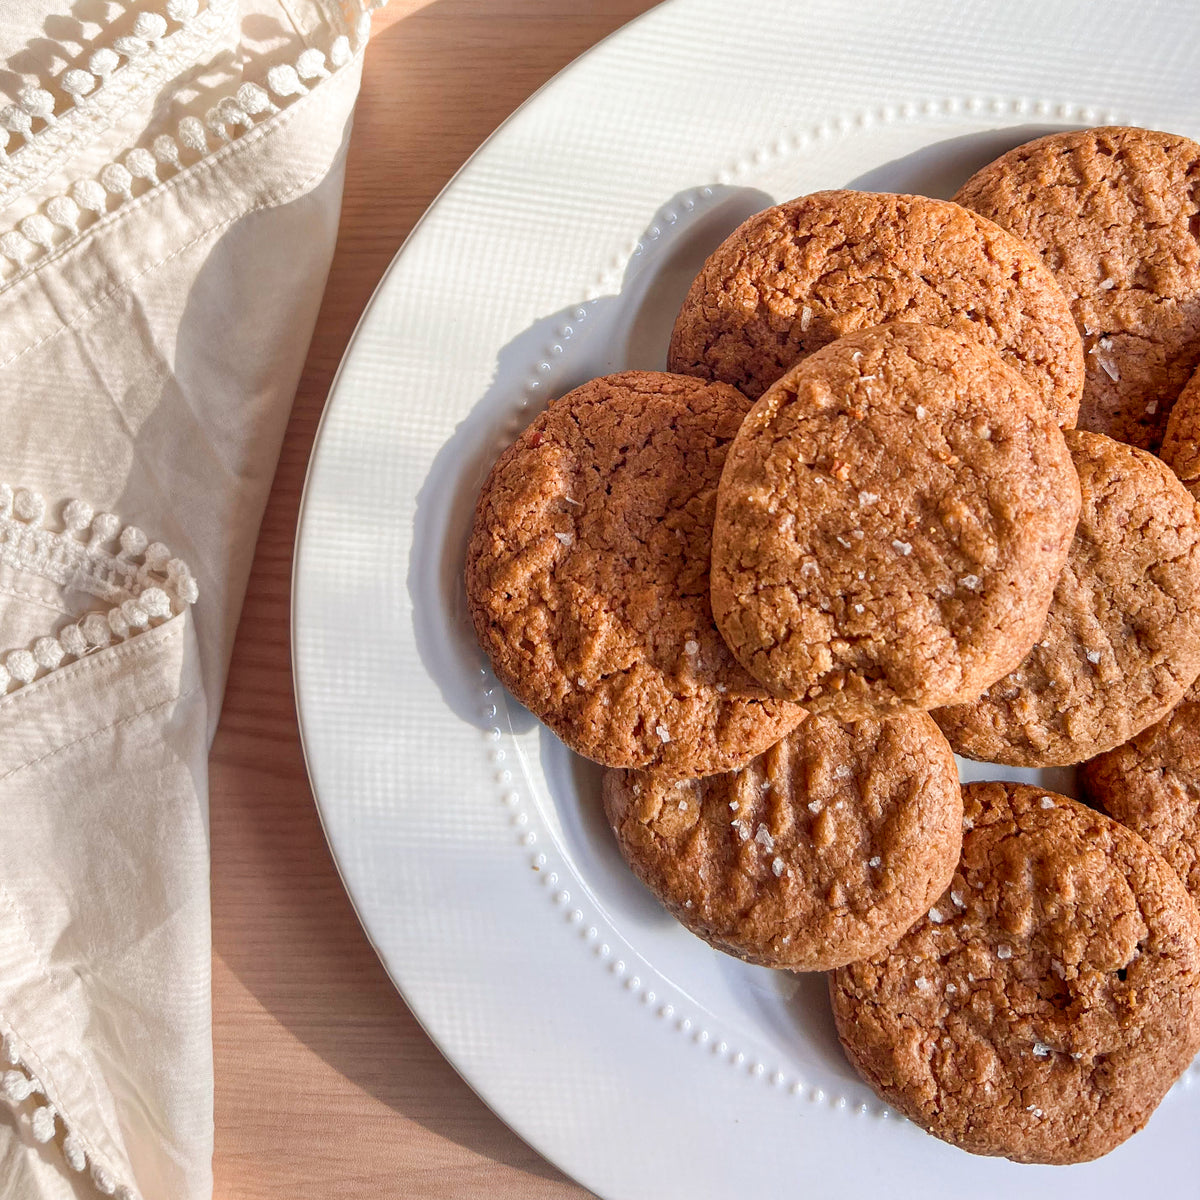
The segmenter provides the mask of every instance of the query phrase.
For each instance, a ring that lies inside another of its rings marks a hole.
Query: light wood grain
[[[586,1195],[517,1138],[473,1095],[431,1044],[391,986],[357,923],[328,853],[314,810],[300,749],[292,697],[288,617],[293,536],[305,469],[328,388],[358,315],[405,235],[453,172],[505,116],[563,65],[650,4],[643,0],[394,0],[376,16],[349,155],[343,212],[332,272],[294,408],[260,536],[211,765],[217,1198],[415,1197],[566,1198]]]

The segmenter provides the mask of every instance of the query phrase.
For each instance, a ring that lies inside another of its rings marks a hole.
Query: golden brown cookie
[[[1028,766],[1068,765],[1117,746],[1165,716],[1200,672],[1200,524],[1195,503],[1170,470],[1153,455],[1098,434],[1068,430],[1066,437],[1081,481],[1083,504],[1068,562],[1057,585],[1045,628],[1027,658],[977,700],[933,713],[957,752],[978,760]]]
[[[1059,133],[1019,146],[977,172],[954,198],[1018,236],[1043,257],[1066,294],[1084,338],[1087,375],[1078,425],[1151,450],[1159,446],[1171,406],[1200,357],[1200,145],[1181,136],[1135,128],[1110,127]]]
[[[1023,377],[1061,426],[1073,426],[1083,386],[1082,347],[1068,304],[1053,277],[1035,253],[989,221],[954,204],[924,197],[845,191],[818,192],[763,211],[747,220],[710,256],[687,295],[675,324],[668,355],[668,369],[736,385],[755,399],[802,358],[847,333],[896,319],[955,328],[991,347]]]
[[[895,323],[850,334],[803,360],[759,399],[737,435],[721,480],[713,538],[712,603],[718,626],[740,662],[775,694],[845,718],[898,709],[920,709],[971,696],[1020,662],[1040,630],[1072,536],[1078,507],[1078,484],[1062,434],[1020,377],[992,351],[959,330]]]
[[[1184,387],[1171,409],[1159,455],[1172,469],[1194,498],[1200,499],[1200,370],[1196,370]]]
[[[962,805],[955,761],[945,740],[925,713],[847,724],[825,717],[809,717],[785,739],[740,770],[699,780],[674,780],[658,772],[605,772],[605,807],[623,854],[636,874],[687,928],[719,949],[756,963],[799,970],[824,970],[878,951],[898,939],[943,891],[959,857]]]
[[[1186,701],[1178,705],[1164,719],[1117,748],[1082,765],[1080,776],[1088,799],[1141,836],[1174,868],[1194,898],[1200,901],[1200,703]]]
[[[466,590],[477,635],[500,681],[575,751],[610,766],[660,766],[699,775],[738,767],[778,740],[804,716],[797,706],[773,699],[737,665],[713,624],[708,593],[711,530],[716,489],[727,448],[750,402],[734,389],[676,375],[630,372],[591,381],[551,404],[500,458],[481,491],[466,560]]]
[[[891,950],[833,973],[831,991],[839,1037],[853,1065],[881,1097],[931,1133],[970,1152],[1034,1163],[1065,1164],[1099,1158],[1140,1129],[1200,1047],[1200,913],[1173,871],[1143,840],[1117,823],[1067,798],[1017,784],[981,783],[964,787],[965,829],[960,866],[936,907]]]

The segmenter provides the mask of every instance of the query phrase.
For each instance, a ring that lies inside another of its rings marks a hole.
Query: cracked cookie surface
[[[1086,380],[1077,425],[1153,451],[1160,444],[1170,408],[1200,357],[1200,144],[1177,135],[1123,126],[1058,133],[1017,147],[976,173],[954,198],[1013,233],[1041,255],[1063,288],[1084,338]]]
[[[1200,530],[1195,503],[1169,468],[1153,455],[1098,434],[1076,430],[1065,433],[1081,482],[1083,500],[1078,527],[1042,633],[1026,660],[974,702],[938,710],[933,715],[958,753],[981,760],[1027,766],[1067,765],[1090,758],[1132,738],[1173,709],[1200,672]]]
[[[924,197],[840,190],[815,193],[765,210],[746,221],[710,256],[691,287],[675,323],[668,355],[669,370],[734,384],[756,399],[799,360],[849,332],[895,320],[956,328],[992,348],[1021,375],[1061,426],[1073,426],[1083,388],[1084,366],[1080,338],[1066,298],[1037,254],[993,223],[953,203]]]
[[[552,403],[501,456],[481,491],[466,560],[467,599],[477,635],[501,682],[575,751],[610,766],[660,766],[698,775],[734,768],[773,744],[802,718],[803,709],[771,697],[735,662],[712,621],[708,584],[713,507],[725,454],[750,402],[734,388],[661,373],[628,372],[591,381]]]
[[[890,950],[837,971],[829,979],[839,1037],[853,1065],[885,1101],[935,1135],[973,1153],[1060,1165],[1097,1158],[1139,1130],[1200,1047],[1200,914],[1170,867],[1138,837],[1111,819],[1064,797],[1020,784],[982,783],[965,786],[962,859],[949,888],[930,913]]]
[[[994,353],[963,333],[923,325],[895,323],[848,335],[808,357],[767,391],[747,417],[729,453],[718,494],[712,557],[712,603],[718,626],[741,663],[775,694],[847,718],[900,709],[925,709],[970,697],[1020,663],[1040,631],[1071,540],[1079,504],[1078,482],[1062,433],[1018,375]]]
[[[801,970],[825,970],[873,953],[898,939],[943,891],[959,858],[962,806],[956,766],[946,741],[926,714],[844,724],[828,717],[810,716],[786,738],[740,770],[697,780],[677,780],[656,771],[608,771],[604,779],[604,805],[622,852],[634,872],[683,925],[719,949],[758,964]]]
[[[1200,703],[1184,700],[1163,719],[1124,744],[1082,765],[1080,775],[1087,798],[1148,842],[1174,868],[1193,897],[1200,903]]]

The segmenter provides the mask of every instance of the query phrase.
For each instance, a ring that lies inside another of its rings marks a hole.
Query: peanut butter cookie
[[[610,766],[661,766],[696,775],[731,769],[748,761],[787,733],[804,716],[800,707],[773,699],[734,660],[712,622],[708,585],[711,531],[716,490],[727,449],[750,402],[733,388],[660,373],[630,372],[591,381],[551,404],[500,458],[481,491],[467,553],[465,586],[477,635],[500,681],[575,751]]]
[[[1064,1164],[1099,1158],[1140,1129],[1200,1047],[1200,913],[1173,871],[1143,840],[1113,820],[1062,796],[1015,784],[981,783],[964,787],[964,836],[961,862],[947,891],[925,917],[894,948],[832,974],[831,992],[839,1037],[853,1065],[882,1098],[931,1133],[970,1152],[1033,1163]]]
[[[1087,798],[1140,835],[1174,868],[1194,898],[1200,903],[1200,703],[1186,701],[1176,706],[1165,718],[1122,745],[1082,765],[1080,775]]]
[[[1065,296],[1037,254],[994,224],[957,205],[925,197],[840,190],[815,193],[763,211],[747,220],[710,256],[687,295],[675,324],[668,355],[669,370],[730,383],[756,398],[799,360],[847,333],[897,319],[958,329],[992,348],[1019,373],[1061,426],[1073,426],[1083,388],[1083,358],[1079,335]]]
[[[923,709],[970,697],[1020,663],[1040,631],[1073,534],[1079,502],[1078,482],[1061,432],[1020,376],[977,340],[956,330],[897,322],[848,335],[806,358],[765,393],[745,420],[729,453],[719,490],[712,553],[712,604],[718,626],[740,662],[775,694],[847,719],[895,709]]]
[[[1056,587],[1045,628],[1027,658],[977,700],[932,714],[958,753],[984,761],[1030,766],[1068,765],[1110,750],[1159,720],[1176,705],[1200,671],[1200,524],[1195,503],[1169,468],[1153,455],[1102,435],[1075,430],[1066,434],[1082,487],[1083,505],[1069,558]]]
[[[674,780],[657,772],[605,772],[604,805],[622,852],[636,874],[686,927],[717,948],[759,964],[807,971],[828,969],[873,953],[893,943],[922,915],[947,884],[959,857],[962,807],[956,765],[944,738],[924,713],[847,724],[812,715],[782,741],[738,771],[697,780]]]
[[[1059,133],[1019,146],[982,169],[963,185],[955,199],[1015,234],[1041,255],[1061,285],[1084,337],[1086,380],[1078,426],[1151,450],[1159,446],[1171,407],[1200,357],[1200,145],[1182,136],[1136,128],[1107,127]]]

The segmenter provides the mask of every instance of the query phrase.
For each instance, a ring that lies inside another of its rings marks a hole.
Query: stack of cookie
[[[666,373],[630,372],[594,380],[552,403],[497,462],[480,496],[465,569],[472,620],[499,679],[576,751],[605,765],[604,806],[628,864],[682,924],[719,949],[774,968],[829,971],[835,1014],[847,1055],[880,1095],[935,1134],[974,1152],[1058,1164],[1097,1157],[1139,1129],[1200,1047],[1200,912],[1186,886],[1200,896],[1200,693],[1179,704],[1200,673],[1200,510],[1169,464],[1200,489],[1200,383],[1184,386],[1200,359],[1200,145],[1167,134],[1108,128],[1053,136],[1012,151],[967,182],[955,202],[841,191],[808,196],[755,215],[716,249],[693,284],[673,329]],[[1088,794],[1118,820],[1059,795],[1003,782],[960,787],[954,754],[1024,767],[1083,763]]]

